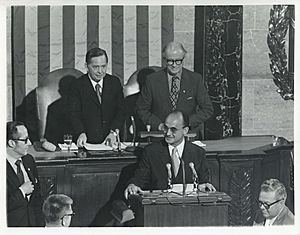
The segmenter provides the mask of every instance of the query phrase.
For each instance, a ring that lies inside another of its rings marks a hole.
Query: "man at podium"
[[[181,111],[175,110],[167,116],[163,127],[164,133],[164,139],[160,142],[155,142],[145,147],[140,163],[128,185],[124,193],[126,200],[130,194],[136,194],[143,193],[143,190],[164,190],[170,188],[172,184],[193,183],[197,180],[198,189],[205,191],[216,191],[213,185],[209,183],[209,173],[205,156],[205,150],[202,148],[186,141],[184,137],[188,132],[189,128],[188,125],[189,121],[187,115]]]

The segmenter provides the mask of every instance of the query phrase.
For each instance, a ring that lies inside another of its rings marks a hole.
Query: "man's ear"
[[[8,146],[12,148],[14,148],[16,144],[15,141],[10,139],[8,142]]]
[[[184,135],[188,135],[187,134],[189,130],[189,127],[187,126],[185,127],[184,128]]]

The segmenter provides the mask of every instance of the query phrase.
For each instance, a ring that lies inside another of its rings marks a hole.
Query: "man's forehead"
[[[175,126],[182,125],[183,121],[181,115],[177,114],[175,115],[171,115],[166,118],[165,124],[169,126],[169,125],[172,126],[172,125]]]
[[[166,51],[166,55],[167,59],[170,58],[176,58],[181,59],[183,58],[185,53],[183,53],[185,52],[181,50],[183,49],[177,48],[171,48],[173,49],[169,49]]]
[[[274,200],[276,198],[276,194],[275,191],[271,191],[267,192],[265,191],[261,191],[259,197],[260,200],[265,201],[270,201],[270,202]]]

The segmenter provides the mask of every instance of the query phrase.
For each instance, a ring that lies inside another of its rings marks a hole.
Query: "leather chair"
[[[61,85],[64,79],[64,87],[68,88],[71,84],[71,80],[77,78],[83,74],[82,72],[76,69],[70,68],[62,68],[53,71],[49,73],[47,77],[44,78],[36,89],[36,99],[38,123],[38,136],[40,140],[44,138],[46,128],[48,111],[49,106],[62,97],[63,89]]]
[[[132,137],[128,129],[128,127],[132,124],[131,122],[131,118],[129,117],[133,116],[135,120],[136,125],[137,133],[140,131],[146,130],[146,128],[142,121],[139,119],[135,111],[136,103],[136,102],[141,90],[141,87],[145,84],[145,80],[146,76],[161,69],[161,67],[155,66],[150,66],[139,69],[132,74],[125,85],[123,87],[123,91],[125,99],[126,117],[125,123],[124,125],[123,140],[131,141]]]

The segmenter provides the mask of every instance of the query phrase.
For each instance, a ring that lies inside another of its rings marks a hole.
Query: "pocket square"
[[[186,100],[192,100],[194,98],[191,96],[186,98],[188,99]]]

